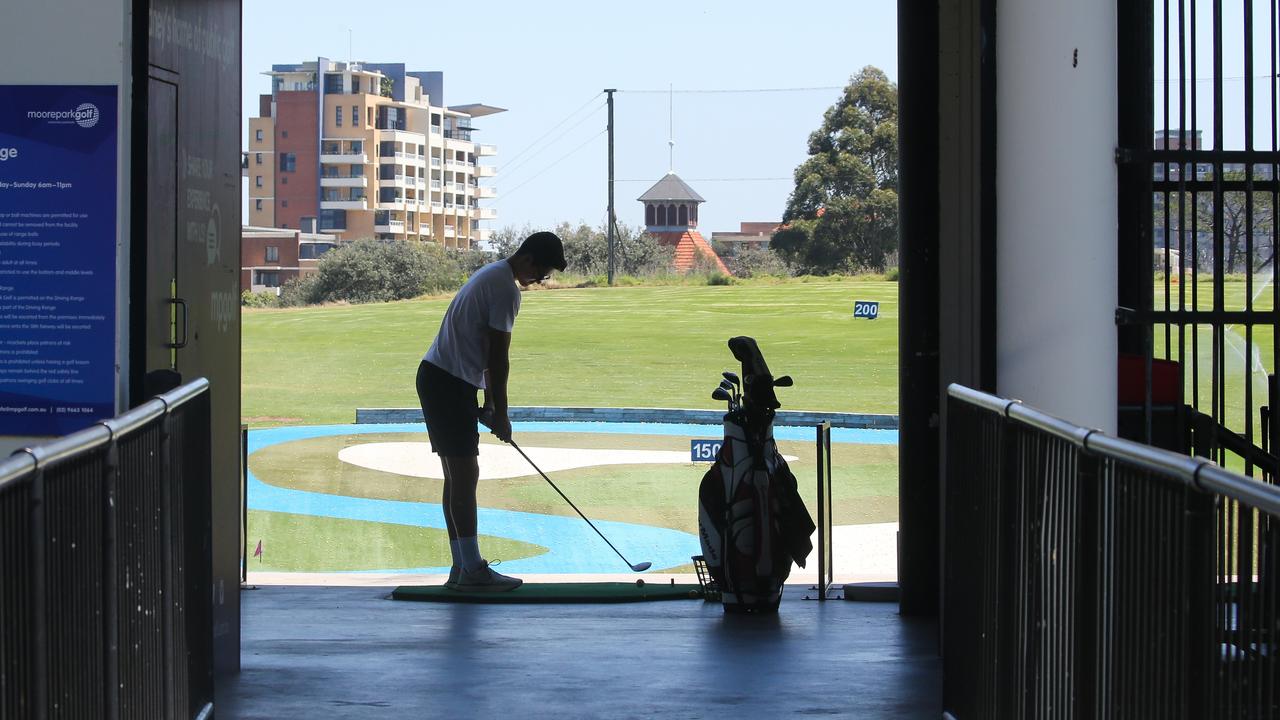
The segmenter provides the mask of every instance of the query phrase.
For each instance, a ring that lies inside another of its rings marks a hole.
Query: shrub
[[[480,255],[450,250],[429,242],[360,240],[337,248],[325,254],[320,261],[310,302],[328,302],[343,301],[355,303],[377,302],[405,299],[428,293],[444,292],[458,289],[469,275],[469,268],[480,260]]]
[[[884,279],[891,282],[898,282],[900,278],[900,268],[895,266],[887,269],[884,275]]]
[[[280,304],[278,296],[273,292],[253,292],[249,290],[244,290],[241,296],[241,306],[249,308],[253,308],[276,307]]]
[[[725,262],[734,276],[741,278],[766,277],[789,277],[793,275],[792,270],[778,253],[768,248],[759,248],[743,247],[734,255],[725,258]]]
[[[718,271],[714,271],[706,275],[706,284],[710,286],[726,286],[732,284],[732,278]]]
[[[317,298],[318,275],[313,273],[294,278],[286,282],[282,287],[278,302],[280,307],[298,307],[320,302]]]

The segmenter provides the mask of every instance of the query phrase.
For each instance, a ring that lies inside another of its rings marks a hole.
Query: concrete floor
[[[776,718],[805,715],[869,718],[940,718],[941,663],[936,651],[936,623],[903,620],[892,603],[806,602],[804,586],[788,587],[778,616],[726,616],[718,603],[676,601],[610,605],[448,605],[387,600],[388,587],[264,587],[243,593],[242,673],[219,683],[215,713],[218,718],[646,718]]]

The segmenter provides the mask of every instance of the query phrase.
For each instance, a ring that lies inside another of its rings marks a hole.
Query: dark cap
[[[539,231],[527,237],[513,256],[530,255],[535,263],[540,266],[554,268],[559,271],[564,271],[567,266],[564,256],[562,241],[556,234],[546,231]]]

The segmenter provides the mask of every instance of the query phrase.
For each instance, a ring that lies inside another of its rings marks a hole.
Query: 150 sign
[[[691,439],[691,462],[707,462],[714,461],[722,445],[723,441],[719,439]]]
[[[879,312],[879,301],[855,301],[853,317],[869,319],[873,320],[878,318]]]

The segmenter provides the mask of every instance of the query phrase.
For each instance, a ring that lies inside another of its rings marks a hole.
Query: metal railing
[[[1202,458],[1182,455],[1084,429],[1014,402],[952,384],[948,392],[943,621],[944,707],[954,718],[1280,718],[1280,672],[1276,586],[1279,580],[1280,488],[1229,471]],[[1200,453],[1217,433],[1202,423],[1189,438]],[[1255,548],[1243,561],[1240,546]]]
[[[208,381],[199,378],[119,416],[48,443],[20,450],[0,463],[0,717],[200,718],[212,715],[213,679],[211,604],[210,433]]]

